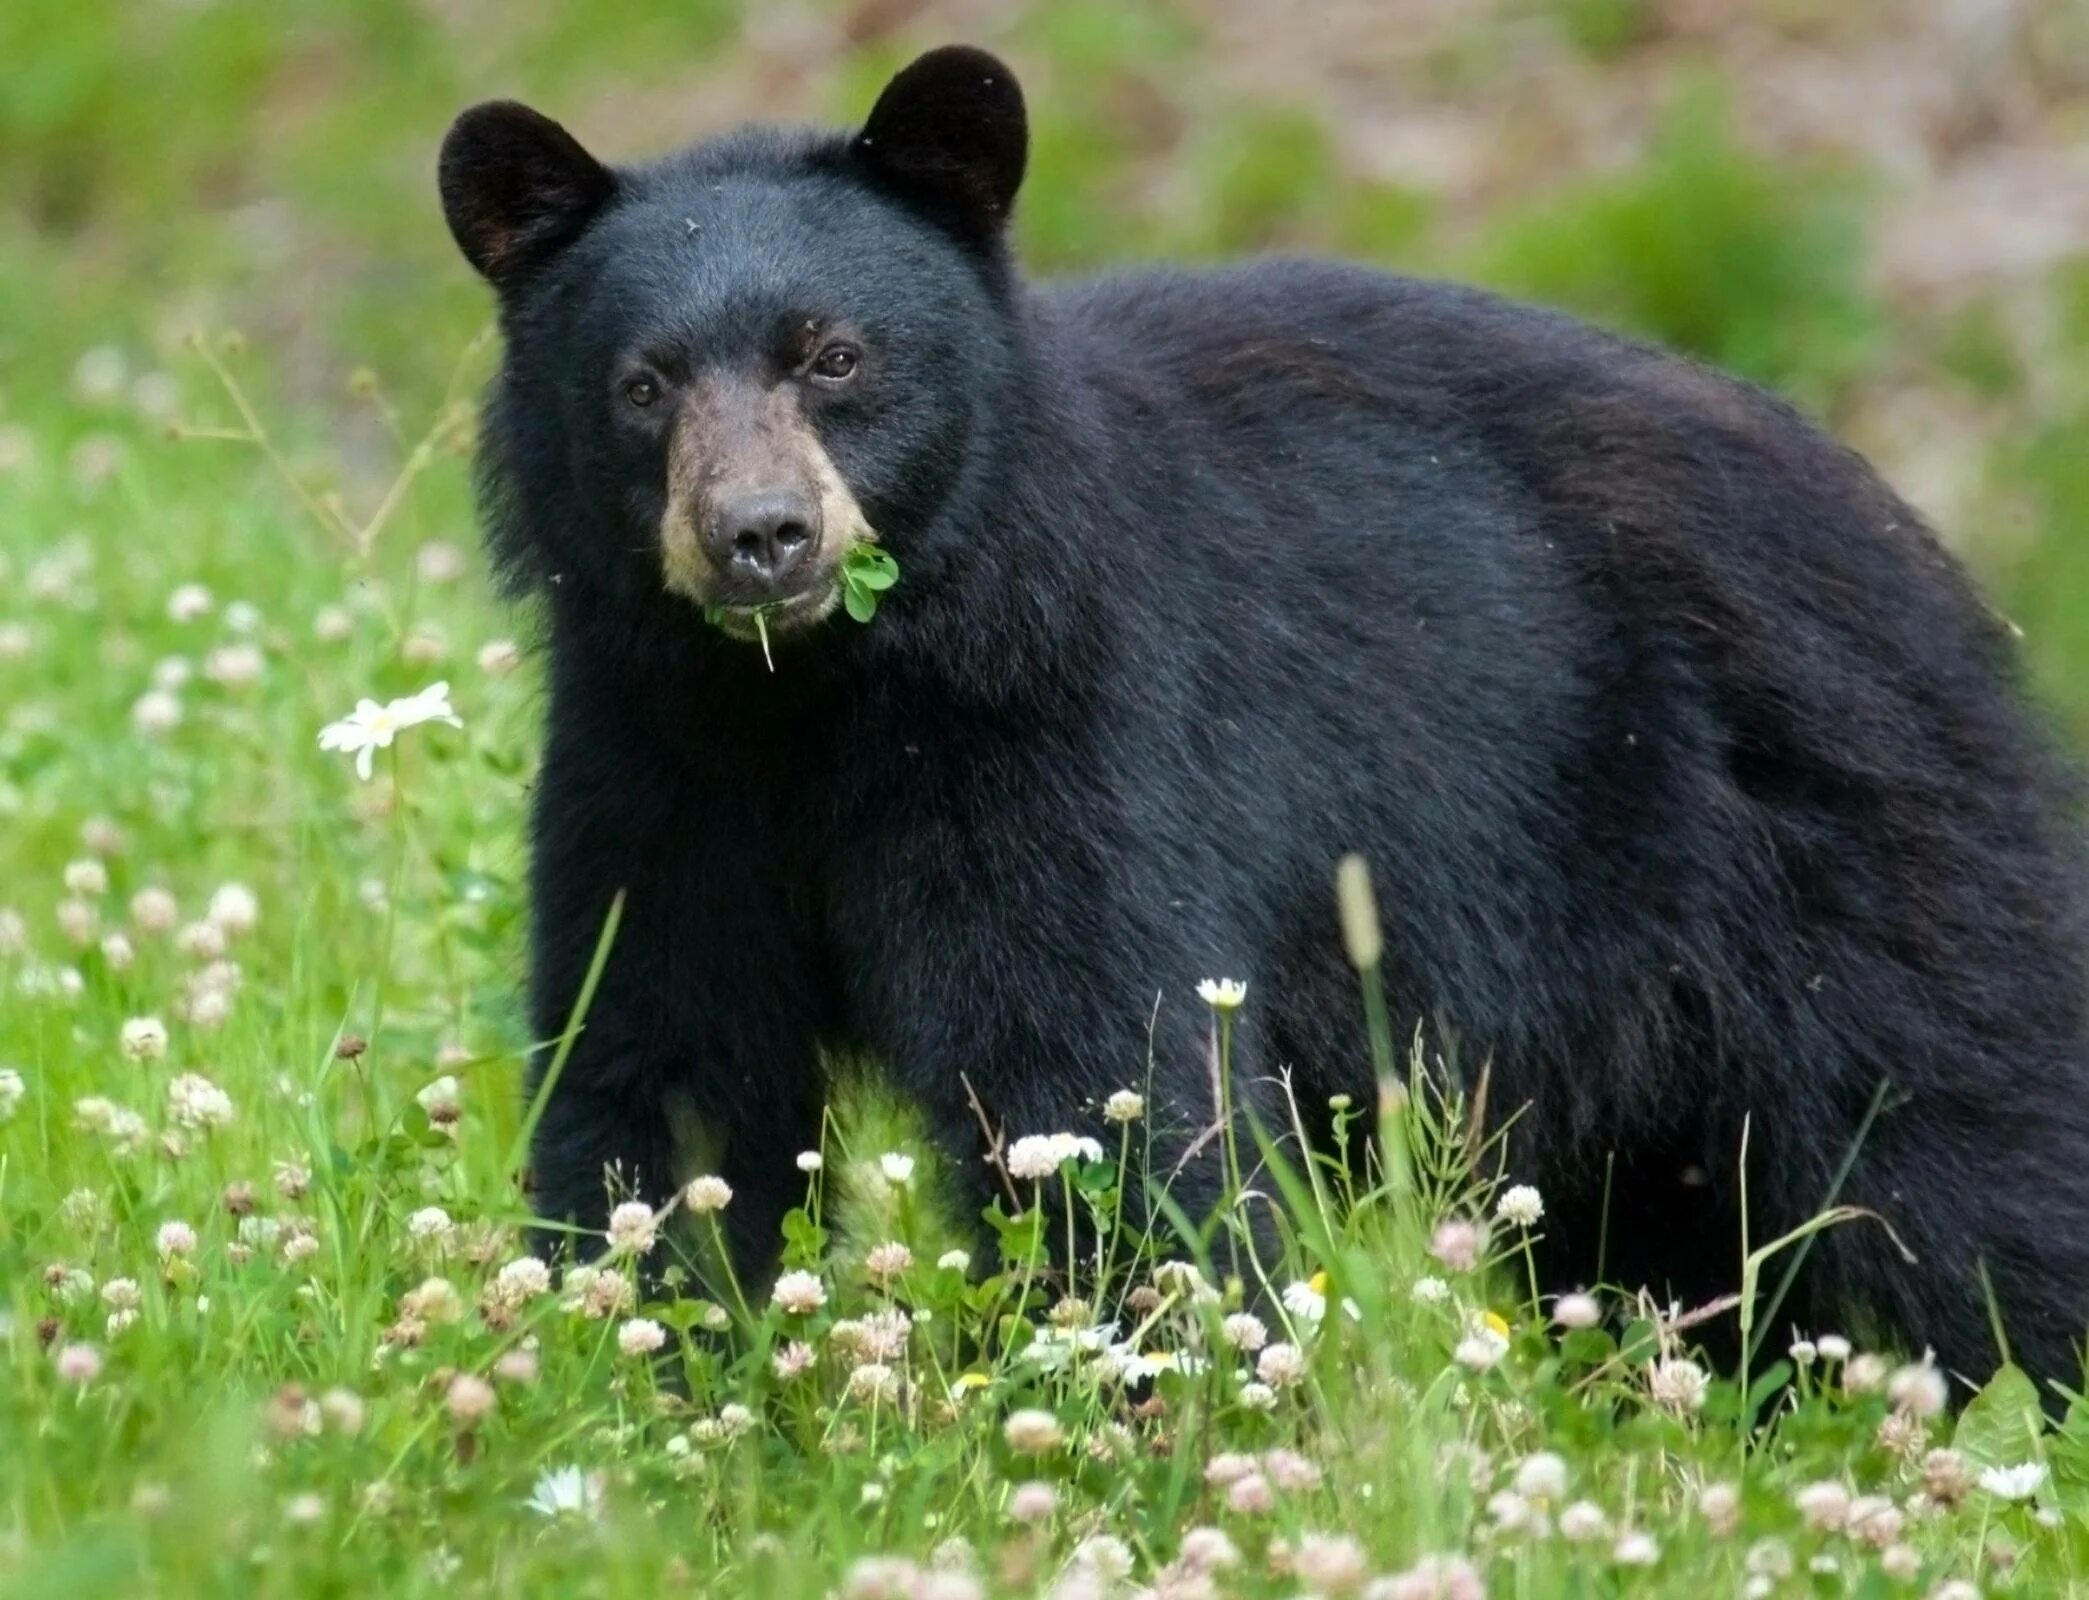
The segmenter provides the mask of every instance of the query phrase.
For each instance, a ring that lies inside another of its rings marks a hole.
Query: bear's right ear
[[[891,188],[934,211],[973,239],[988,243],[999,236],[1025,172],[1028,138],[1025,106],[1015,76],[995,57],[974,47],[948,46],[927,52],[897,74],[884,89],[851,148],[858,159]]]
[[[573,240],[616,191],[616,176],[593,157],[559,124],[518,102],[502,101],[477,105],[460,114],[444,140],[439,159],[439,186],[447,223],[464,256],[497,288],[506,288]]]

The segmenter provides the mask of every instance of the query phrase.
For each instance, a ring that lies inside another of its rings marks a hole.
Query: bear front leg
[[[612,1208],[626,1198],[661,1208],[697,1173],[720,1175],[732,1186],[733,1199],[716,1219],[677,1217],[646,1264],[651,1272],[683,1259],[705,1277],[717,1227],[744,1282],[763,1273],[777,1249],[781,1217],[800,1191],[793,1156],[818,1141],[821,1107],[814,990],[786,934],[783,907],[749,891],[708,897],[692,874],[668,876],[656,870],[628,895],[600,980],[534,1133],[535,1210],[548,1222],[579,1229],[579,1255],[598,1253]],[[544,1073],[568,1028],[615,891],[606,887],[571,907],[542,894],[533,999]]]

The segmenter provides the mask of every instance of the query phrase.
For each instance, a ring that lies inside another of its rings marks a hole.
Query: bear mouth
[[[716,604],[705,609],[708,620],[729,637],[743,643],[761,644],[764,630],[771,639],[803,631],[826,619],[838,606],[842,597],[839,582],[774,600],[759,602]]]

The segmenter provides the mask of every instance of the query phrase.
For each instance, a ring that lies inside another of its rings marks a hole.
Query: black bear
[[[1452,1031],[1517,1122],[1510,1165],[1547,1198],[1547,1273],[1563,1288],[1595,1272],[1696,1302],[1739,1281],[1742,1122],[1751,1119],[1746,1206],[1756,1242],[1817,1212],[1855,1148],[1840,1196],[1886,1218],[1823,1235],[1786,1313],[1808,1327],[1870,1325],[1977,1377],[1993,1363],[1983,1266],[2020,1360],[2072,1377],[2089,1302],[2089,1095],[2084,866],[2069,775],[2021,704],[2010,638],[1928,530],[1865,465],[1768,394],[1665,353],[1467,289],[1294,260],[1036,286],[1020,276],[1005,238],[1028,147],[1018,84],[992,56],[949,47],[900,71],[854,134],[748,128],[642,166],[606,167],[553,121],[511,102],[466,111],[443,145],[439,183],[451,231],[497,293],[506,352],[485,416],[481,480],[491,546],[512,588],[541,596],[548,647],[548,738],[533,818],[533,1024],[542,1039],[565,1030],[614,897],[629,897],[600,985],[536,1134],[538,1211],[600,1229],[611,1179],[659,1200],[698,1147],[733,1186],[732,1247],[759,1271],[821,1117],[823,1050],[869,1052],[982,1174],[966,1086],[1011,1134],[1079,1130],[1112,1090],[1151,1079],[1164,1170],[1210,1120],[1203,976],[1248,978],[1236,1049],[1240,1098],[1278,1126],[1272,1073],[1288,1066],[1308,1106],[1370,1082],[1355,987],[1339,948],[1329,882],[1344,851],[1368,857],[1385,905],[1385,974],[1397,1023]],[[901,575],[867,627],[836,612],[852,548],[874,535]],[[1193,1216],[1219,1189],[1216,1140],[1175,1181]]]

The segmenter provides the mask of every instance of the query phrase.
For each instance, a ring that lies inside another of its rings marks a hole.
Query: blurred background
[[[1003,52],[1029,91],[1036,143],[1018,231],[1035,270],[1086,270],[1124,259],[1314,250],[1483,282],[1667,342],[1780,388],[1873,458],[1967,557],[2024,634],[2033,672],[2078,739],[2089,730],[2089,0],[748,0],[8,0],[0,9],[0,508],[32,455],[92,486],[128,436],[196,406],[190,329],[240,329],[251,381],[309,472],[352,500],[391,482],[401,450],[387,415],[433,405],[488,322],[487,298],[450,247],[434,199],[432,157],[449,118],[470,100],[503,94],[532,100],[609,158],[642,156],[744,119],[852,119],[917,48],[962,38]],[[366,370],[383,375],[388,406],[367,402]],[[467,520],[461,491],[439,516]]]

